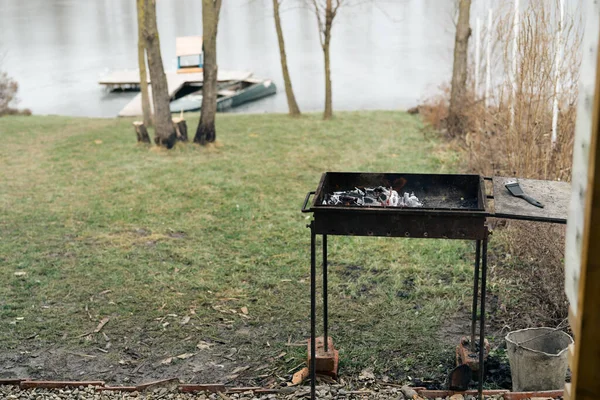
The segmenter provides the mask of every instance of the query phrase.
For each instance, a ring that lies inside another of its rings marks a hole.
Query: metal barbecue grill
[[[485,329],[485,303],[486,295],[488,227],[486,221],[488,217],[509,218],[558,223],[566,223],[566,212],[570,195],[570,184],[562,182],[518,180],[522,187],[529,193],[535,194],[546,206],[540,209],[508,194],[504,186],[508,178],[498,177],[488,178],[477,175],[328,172],[323,174],[316,191],[307,193],[301,212],[312,212],[314,217],[308,226],[311,231],[311,335],[310,358],[311,398],[315,399],[316,350],[316,235],[322,235],[323,265],[323,323],[324,351],[328,352],[327,235],[371,236],[475,240],[475,258],[471,336],[471,346],[475,346],[478,302],[480,307],[479,320],[479,349],[484,349]],[[336,191],[353,190],[379,186],[395,190],[399,193],[411,192],[422,201],[422,208],[361,205],[326,205],[326,196]],[[484,351],[479,351],[479,397],[482,398],[484,371]],[[486,181],[491,182],[492,194],[486,195]],[[312,195],[313,199],[309,209],[308,204]]]

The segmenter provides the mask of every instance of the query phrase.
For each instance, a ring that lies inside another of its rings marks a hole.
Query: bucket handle
[[[524,344],[539,338],[552,334],[557,331],[561,330],[565,328],[565,326],[561,326],[569,319],[565,318],[560,324],[555,328],[550,331],[547,332],[526,340],[522,342],[517,343],[516,342],[517,346],[521,346]]]

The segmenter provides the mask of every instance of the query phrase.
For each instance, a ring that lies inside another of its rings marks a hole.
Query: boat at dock
[[[249,78],[243,80],[223,83],[218,85],[217,98],[217,111],[224,111],[258,99],[272,95],[276,93],[276,85],[270,80],[265,80],[254,78]],[[197,90],[193,92],[182,96],[170,102],[170,109],[172,113],[180,112],[195,111],[200,110],[202,103],[202,90]]]
[[[198,36],[178,37],[176,41],[177,70],[172,72],[166,72],[167,89],[171,104],[171,111],[176,112],[200,110],[202,101],[203,71],[204,56],[203,52],[202,37]],[[219,70],[217,74],[217,111],[223,111],[276,93],[275,84],[270,80],[264,80],[252,78],[252,72]],[[139,90],[140,82],[140,75],[138,70],[129,70],[113,71],[99,80],[99,84],[104,86],[109,91],[122,91]],[[123,117],[142,116],[142,107],[141,94],[137,94],[117,115]],[[148,84],[149,96],[152,96],[152,86],[149,79]],[[153,112],[153,102],[150,102],[151,112]]]

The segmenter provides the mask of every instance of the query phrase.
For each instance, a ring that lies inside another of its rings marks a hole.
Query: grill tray
[[[486,199],[483,178],[478,175],[376,173],[326,172],[322,176],[309,211],[314,213],[315,230],[317,234],[372,236],[439,238],[458,239],[482,239],[485,235]],[[401,195],[405,192],[414,193],[423,203],[425,207],[413,208],[398,207],[326,205],[322,204],[325,195],[337,191],[376,186],[391,187]]]

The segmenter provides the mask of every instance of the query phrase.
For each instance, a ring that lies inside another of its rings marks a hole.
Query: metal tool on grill
[[[525,200],[529,203],[535,206],[540,208],[544,208],[544,205],[538,201],[528,195],[524,193],[518,181],[508,181],[505,185],[508,191],[515,197],[519,197]]]

